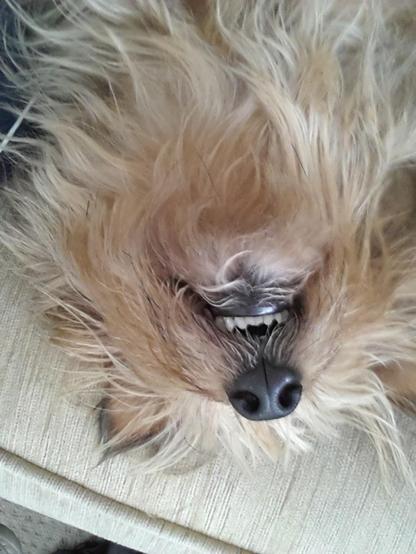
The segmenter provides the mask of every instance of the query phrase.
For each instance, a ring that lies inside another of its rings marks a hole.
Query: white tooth
[[[226,327],[229,331],[231,331],[233,330],[235,326],[234,319],[231,317],[225,317],[224,319]]]
[[[285,310],[281,312],[276,314],[275,317],[276,320],[278,324],[280,324],[286,322],[289,316],[289,314],[287,310]]]
[[[247,322],[247,325],[254,326],[259,326],[265,323],[265,318],[262,316],[257,316],[253,317],[245,318]]]
[[[247,323],[246,318],[242,317],[236,317],[235,320],[236,326],[240,329],[246,329],[247,325]]]
[[[262,318],[264,324],[268,326],[272,324],[275,318],[275,316],[273,315],[267,315]]]
[[[253,326],[257,326],[258,324],[258,318],[256,317],[246,317],[247,325]]]
[[[225,325],[224,318],[219,316],[218,315],[215,319],[215,323],[218,328],[222,331],[226,331],[226,327]]]

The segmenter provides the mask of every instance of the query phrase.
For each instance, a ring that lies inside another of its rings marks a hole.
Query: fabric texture
[[[14,532],[20,543],[24,554],[50,554],[59,548],[72,548],[78,544],[85,541],[90,538],[90,534],[84,532],[42,515],[17,505],[0,499],[0,524],[4,525]]]
[[[393,475],[391,495],[382,486],[375,453],[366,437],[356,430],[342,429],[339,437],[316,444],[311,452],[299,457],[286,469],[279,464],[266,463],[259,465],[250,476],[236,468],[224,454],[184,474],[180,472],[150,476],[141,474],[138,452],[125,453],[101,463],[94,409],[75,401],[66,391],[77,371],[77,364],[47,343],[47,332],[38,325],[35,314],[30,311],[30,297],[26,284],[12,272],[10,259],[3,252],[0,264],[0,497],[107,539],[150,554],[218,553],[223,554],[242,552],[268,553],[373,554],[404,554],[416,552],[416,497],[414,491]],[[415,418],[399,413],[399,421],[408,458],[414,467],[416,460]]]

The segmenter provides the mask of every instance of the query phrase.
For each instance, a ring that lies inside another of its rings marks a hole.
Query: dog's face
[[[159,444],[160,466],[178,458],[189,447],[221,443],[241,460],[262,450],[273,455],[282,442],[290,448],[305,448],[309,432],[328,435],[345,420],[362,426],[375,438],[380,451],[395,438],[390,405],[377,370],[413,357],[412,337],[404,329],[413,316],[406,306],[412,281],[404,229],[412,202],[398,187],[409,180],[395,178],[405,140],[398,145],[383,129],[384,119],[397,117],[388,100],[397,96],[387,80],[367,79],[367,48],[347,34],[338,40],[339,28],[357,15],[341,9],[339,21],[323,9],[323,21],[290,3],[268,6],[223,9],[220,5],[202,22],[175,4],[174,11],[127,7],[123,25],[90,5],[91,26],[63,27],[63,39],[42,35],[56,63],[33,71],[41,86],[33,117],[52,139],[38,142],[44,164],[33,169],[30,183],[37,196],[33,203],[24,197],[19,209],[29,222],[27,230],[5,240],[30,266],[44,297],[40,307],[56,324],[56,341],[90,364],[94,387],[103,393],[101,424],[104,440],[114,448],[155,441]],[[361,33],[369,38],[372,21],[363,18]],[[402,125],[399,137],[411,136]],[[325,40],[315,40],[325,30]]]
[[[130,187],[118,187],[104,195],[97,193],[87,203],[88,218],[82,210],[65,229],[65,258],[73,260],[77,282],[88,317],[80,327],[81,334],[93,323],[102,346],[86,346],[89,357],[99,351],[109,364],[104,376],[102,432],[111,445],[135,445],[154,439],[212,442],[217,438],[238,453],[242,447],[273,452],[282,440],[289,447],[303,447],[307,431],[328,434],[349,417],[354,422],[361,418],[373,424],[388,404],[373,367],[386,361],[381,338],[387,340],[386,322],[397,274],[388,264],[376,228],[364,226],[368,220],[357,215],[360,200],[337,185],[340,158],[331,159],[331,152],[313,152],[311,146],[300,155],[278,145],[271,131],[263,141],[258,115],[235,127],[232,136],[225,139],[220,124],[214,126],[212,137],[191,141],[184,136],[180,146],[166,142],[137,162]],[[79,350],[80,340],[64,337]]]

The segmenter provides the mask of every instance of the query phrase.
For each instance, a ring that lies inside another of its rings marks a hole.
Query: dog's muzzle
[[[293,412],[299,403],[302,392],[301,375],[285,361],[289,358],[290,346],[296,330],[296,323],[299,319],[300,304],[298,299],[277,294],[275,298],[262,286],[248,283],[246,289],[228,290],[226,294],[207,298],[207,307],[212,316],[217,328],[241,341],[246,341],[252,351],[257,352],[255,365],[248,357],[246,370],[237,376],[227,390],[229,401],[240,415],[251,420],[270,420],[282,418]],[[246,365],[243,357],[242,366]]]
[[[241,374],[236,378],[228,391],[229,400],[236,411],[241,415],[251,420],[270,420],[285,417],[295,410],[300,400],[302,392],[301,378],[298,372],[286,363],[274,363],[268,360],[264,353],[265,346],[275,326],[282,328],[290,316],[287,306],[277,301],[272,303],[269,298],[265,303],[261,296],[248,298],[239,297],[230,309],[218,308],[213,313],[217,315],[216,321],[217,325],[230,331],[248,332],[256,335],[259,340],[259,354],[256,366]]]
[[[285,417],[295,410],[301,398],[302,388],[300,377],[297,371],[287,366],[279,365],[274,366],[261,358],[255,368],[238,376],[228,392],[229,400],[236,411],[241,415],[251,420],[270,420]]]

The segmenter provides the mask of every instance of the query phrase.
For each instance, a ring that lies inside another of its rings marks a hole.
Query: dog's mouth
[[[213,316],[216,327],[222,331],[235,332],[240,332],[247,335],[261,337],[267,335],[276,327],[284,325],[288,320],[290,316],[290,305],[280,299],[276,300],[262,293],[261,289],[251,290],[249,294],[237,292],[223,298],[221,303],[209,304],[209,309]]]
[[[251,316],[243,316],[239,315],[235,316],[227,315],[228,316],[215,315],[215,324],[220,330],[232,332],[236,331],[251,332],[251,334],[258,334],[262,335],[266,334],[268,330],[278,325],[284,325],[289,318],[289,309],[282,309],[282,310],[264,315]]]
[[[293,299],[272,298],[259,289],[255,291],[251,290],[249,294],[234,291],[230,291],[224,296],[220,295],[213,297],[199,294],[194,288],[184,281],[179,279],[174,281],[176,290],[181,290],[193,297],[193,305],[201,315],[206,314],[217,329],[223,332],[242,335],[253,338],[261,338],[271,334],[277,328],[282,327],[290,320],[293,309]]]

